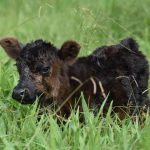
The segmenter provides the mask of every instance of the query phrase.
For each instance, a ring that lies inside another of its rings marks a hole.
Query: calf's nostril
[[[25,89],[21,89],[18,94],[22,97],[24,97],[25,93]]]
[[[14,99],[20,100],[24,98],[25,96],[25,89],[14,89],[14,90],[12,95]]]

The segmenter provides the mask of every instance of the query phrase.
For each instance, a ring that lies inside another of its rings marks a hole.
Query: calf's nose
[[[26,98],[27,92],[25,89],[19,89],[15,88],[13,91],[12,95],[13,99],[20,100],[24,99],[25,96]]]

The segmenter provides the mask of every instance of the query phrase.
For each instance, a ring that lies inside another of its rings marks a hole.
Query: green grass
[[[113,44],[126,37],[132,36],[137,40],[143,53],[146,54],[148,60],[150,60],[150,14],[150,0],[144,0],[96,0],[0,0],[0,37],[11,35],[17,37],[20,41],[25,42],[40,38],[50,41],[59,47],[65,40],[74,39],[80,43],[82,48],[80,55],[86,55],[92,52],[95,48],[104,44]],[[16,63],[9,58],[0,47],[0,149],[10,150],[35,149],[40,149],[55,150],[59,149],[74,150],[80,149],[95,150],[134,150],[150,150],[150,123],[149,125],[150,117],[147,116],[145,128],[141,128],[138,121],[133,122],[130,118],[120,121],[117,117],[111,118],[108,112],[107,118],[97,117],[99,116],[94,117],[93,114],[88,111],[85,104],[83,102],[85,111],[84,114],[86,120],[85,124],[79,123],[79,117],[78,112],[73,112],[66,124],[58,125],[53,114],[47,114],[42,116],[41,120],[37,123],[37,117],[36,104],[29,106],[20,105],[11,98],[11,94],[13,87],[17,84],[18,76],[14,63]]]

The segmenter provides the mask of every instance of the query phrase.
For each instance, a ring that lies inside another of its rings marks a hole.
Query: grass
[[[138,42],[142,51],[146,55],[148,60],[150,61],[150,17],[149,13],[150,9],[150,0],[121,0],[123,1],[117,0],[64,0],[0,0],[0,37],[11,35],[17,37],[21,42],[25,42],[40,38],[50,41],[59,47],[66,39],[75,39],[80,43],[82,47],[80,55],[86,55],[90,53],[98,46],[108,44],[113,44],[126,37],[134,37]],[[86,120],[85,124],[79,123],[79,118],[78,111],[72,113],[66,124],[62,124],[58,126],[56,118],[51,114],[42,115],[41,121],[37,122],[37,117],[36,104],[29,106],[20,105],[11,98],[11,93],[13,88],[16,84],[18,79],[18,75],[14,65],[14,61],[9,59],[2,49],[0,47],[0,149],[9,150],[35,149],[42,150],[46,149],[51,150],[63,149],[70,150],[84,149],[91,150],[138,150],[149,150],[150,132],[150,118],[148,115],[147,117],[145,125],[142,129],[138,121],[133,122],[130,117],[122,121],[118,120],[117,116],[111,118],[108,112],[106,119],[98,116],[95,117],[89,112],[83,98],[84,114]]]

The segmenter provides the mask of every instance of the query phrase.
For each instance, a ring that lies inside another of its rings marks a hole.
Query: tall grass
[[[108,44],[113,44],[126,37],[132,36],[137,40],[143,53],[147,55],[147,59],[150,60],[150,41],[150,17],[149,13],[150,9],[150,0],[121,0],[108,0],[110,1],[102,0],[33,0],[0,0],[0,37],[11,35],[17,37],[21,42],[25,42],[40,38],[50,41],[59,47],[66,39],[76,39],[82,46],[80,55],[86,55],[90,53],[98,46]],[[146,122],[144,128],[140,127],[138,120],[133,122],[130,117],[122,121],[120,121],[115,115],[112,119],[108,113],[106,118],[95,116],[89,112],[83,98],[85,123],[79,123],[79,112],[73,110],[71,115],[66,124],[57,125],[57,118],[52,115],[54,114],[46,114],[41,117],[40,121],[37,121],[37,111],[36,104],[25,106],[19,104],[11,98],[11,93],[18,80],[18,75],[14,65],[14,61],[9,59],[0,47],[0,149],[10,150],[19,149],[45,149],[49,150],[62,149],[70,150],[74,149],[105,150],[127,150],[134,149],[149,150],[150,133],[149,116],[147,116]]]

